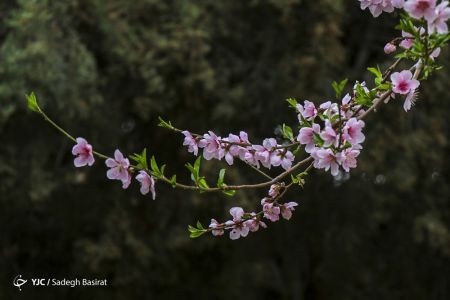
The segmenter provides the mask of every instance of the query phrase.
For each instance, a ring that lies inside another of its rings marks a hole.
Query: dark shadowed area
[[[183,137],[157,127],[159,115],[180,127],[202,133],[210,129],[222,135],[246,129],[254,142],[277,135],[281,123],[296,125],[296,116],[284,100],[291,97],[320,103],[333,97],[331,81],[345,79],[372,82],[367,66],[389,67],[394,58],[383,53],[384,44],[399,34],[393,28],[399,19],[393,14],[374,19],[367,11],[361,11],[357,0],[169,0],[1,0],[0,11],[0,299],[310,299],[317,300],[378,299],[450,300],[449,99],[450,55],[447,48],[438,59],[445,67],[421,86],[420,99],[412,111],[404,113],[401,100],[392,101],[367,119],[365,148],[359,159],[359,166],[348,175],[335,177],[316,169],[307,179],[305,189],[294,188],[285,199],[300,203],[291,220],[270,224],[269,228],[236,241],[207,235],[190,240],[186,226],[199,220],[208,225],[211,218],[226,220],[233,205],[256,211],[267,190],[239,191],[234,197],[181,191],[157,182],[157,201],[140,194],[137,183],[123,191],[119,182],[106,179],[104,162],[98,160],[92,168],[73,168],[72,143],[27,108],[24,95],[34,90],[47,114],[75,136],[83,136],[99,151],[110,154],[118,147],[128,155],[146,149],[167,167],[167,173],[178,173],[178,181],[189,182],[189,174],[183,165],[196,159],[182,147]],[[11,283],[18,273],[25,278],[108,278],[108,287],[35,287],[25,283],[21,292]],[[227,171],[228,183],[257,182],[265,178],[238,162]],[[201,170],[213,182],[224,162],[205,162]]]

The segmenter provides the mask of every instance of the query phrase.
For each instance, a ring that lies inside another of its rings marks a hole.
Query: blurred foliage
[[[239,192],[233,200],[223,196],[180,192],[159,184],[157,202],[140,196],[136,186],[124,192],[118,183],[107,181],[100,161],[92,168],[74,169],[70,152],[72,145],[35,115],[25,110],[24,94],[34,90],[48,114],[75,135],[85,137],[101,151],[111,153],[117,146],[126,153],[137,152],[146,147],[182,179],[188,180],[182,164],[194,158],[181,148],[182,139],[156,127],[159,114],[175,122],[179,127],[201,132],[211,128],[222,134],[241,129],[248,129],[253,141],[273,135],[277,125],[284,122],[295,124],[296,116],[289,111],[284,99],[291,96],[318,102],[332,97],[331,82],[347,77],[352,80],[371,80],[364,68],[371,65],[387,66],[390,62],[382,52],[384,43],[394,37],[395,16],[383,16],[375,20],[366,12],[360,12],[358,1],[334,0],[250,0],[246,1],[126,0],[4,0],[0,4],[0,231],[0,299],[14,299],[18,292],[11,282],[15,275],[65,278],[84,277],[109,278],[110,287],[102,288],[24,288],[20,296],[32,299],[133,299],[137,298],[184,299],[448,299],[450,283],[449,138],[449,51],[444,52],[440,60],[446,67],[424,84],[419,103],[413,111],[405,115],[399,101],[394,101],[369,118],[365,150],[360,158],[360,167],[349,175],[335,178],[316,170],[309,180],[305,190],[292,192],[287,199],[300,201],[301,205],[290,222],[281,222],[243,240],[232,242],[226,238],[189,239],[186,226],[199,219],[206,224],[212,216],[223,220],[231,206],[240,205],[253,210],[266,191]],[[260,180],[257,173],[234,166],[227,174],[235,181],[255,182]],[[221,163],[205,163],[209,176],[216,176]]]

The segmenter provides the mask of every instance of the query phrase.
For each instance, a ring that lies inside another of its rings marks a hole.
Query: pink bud
[[[384,52],[387,54],[390,54],[396,51],[396,47],[395,45],[391,43],[387,43],[384,48]]]

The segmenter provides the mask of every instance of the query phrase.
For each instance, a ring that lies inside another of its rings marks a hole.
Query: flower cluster
[[[118,180],[122,182],[123,189],[127,189],[131,183],[132,177],[132,169],[128,158],[125,157],[117,148],[114,153],[114,158],[107,158],[105,162],[106,166],[110,169],[107,172],[107,178],[113,180]],[[72,154],[76,156],[74,160],[75,167],[92,166],[95,160],[93,154],[93,147],[83,138],[80,137],[76,139],[77,144],[72,148]],[[141,186],[140,191],[144,196],[150,192],[154,201],[156,196],[155,189],[155,178],[142,169],[136,177],[136,180],[140,182]]]
[[[298,203],[294,202],[282,203],[280,200],[291,186],[298,184],[303,185],[303,176],[313,167],[330,171],[333,176],[338,176],[340,169],[347,172],[356,167],[365,137],[363,131],[365,124],[362,120],[381,105],[398,96],[406,98],[403,105],[405,111],[410,110],[417,97],[420,84],[419,79],[424,79],[440,67],[435,60],[439,55],[441,49],[448,41],[448,26],[446,22],[450,19],[449,1],[429,0],[359,0],[362,9],[368,9],[376,18],[383,12],[393,12],[396,8],[403,9],[408,15],[402,17],[399,27],[402,31],[401,35],[385,45],[384,52],[388,54],[396,52],[399,46],[404,52],[397,54],[397,61],[383,73],[379,68],[368,68],[375,76],[375,86],[371,89],[367,88],[365,83],[356,82],[351,93],[342,96],[348,80],[333,84],[336,95],[337,102],[326,101],[318,106],[312,102],[307,100],[300,104],[294,99],[288,100],[298,114],[298,134],[294,137],[294,131],[291,127],[283,125],[283,135],[290,143],[280,145],[276,138],[265,138],[261,144],[252,144],[245,131],[222,138],[211,131],[202,135],[176,129],[172,124],[161,119],[160,126],[183,134],[188,151],[198,157],[194,165],[186,164],[196,185],[188,185],[177,182],[176,174],[169,178],[164,175],[165,165],[159,167],[153,156],[148,169],[146,149],[141,153],[129,156],[138,166],[131,165],[129,160],[119,150],[115,150],[113,159],[95,151],[92,146],[83,138],[74,138],[48,118],[39,106],[33,93],[27,96],[28,106],[31,110],[40,114],[57,129],[76,143],[72,149],[75,167],[91,166],[95,163],[94,155],[104,159],[108,170],[106,175],[109,179],[121,181],[124,190],[129,187],[136,171],[135,179],[140,183],[140,192],[145,195],[150,193],[155,200],[155,184],[156,178],[175,187],[203,192],[223,192],[231,197],[236,190],[271,186],[269,192],[261,201],[261,210],[257,213],[253,212],[247,213],[240,206],[229,209],[232,219],[222,223],[213,219],[206,230],[199,221],[196,227],[188,226],[191,237],[197,237],[209,231],[215,236],[223,235],[227,230],[232,241],[238,239],[267,226],[265,222],[276,222],[282,218],[289,220]],[[216,187],[209,187],[205,178],[199,175],[201,156],[207,160],[215,159],[224,160],[231,166],[238,159],[256,168],[264,167],[268,168],[280,166],[285,170],[273,179],[261,170],[257,170],[271,180],[255,184],[237,185],[224,185],[225,168],[220,171]],[[410,60],[416,62],[410,69],[395,72],[402,60]],[[308,158],[298,162],[293,166],[295,155],[300,149],[303,145]],[[301,174],[293,174],[306,164],[311,164]],[[290,176],[291,183],[281,182]]]
[[[295,157],[291,151],[279,144],[275,138],[271,138],[265,139],[261,145],[254,145],[250,143],[247,132],[241,131],[239,135],[230,134],[225,138],[218,137],[214,132],[210,131],[202,136],[198,135],[194,135],[188,131],[182,131],[182,134],[185,136],[183,145],[188,146],[188,151],[197,156],[200,148],[203,150],[203,157],[207,160],[215,159],[220,160],[224,159],[230,165],[234,164],[234,159],[238,158],[243,161],[258,168],[262,165],[266,168],[281,166],[283,169],[287,170],[291,167]]]
[[[392,90],[395,94],[406,95],[406,99],[403,106],[405,111],[410,110],[414,102],[416,95],[416,89],[419,87],[420,83],[419,81],[413,78],[413,74],[408,70],[403,70],[405,71],[393,73],[391,76],[392,86],[393,84]]]
[[[427,23],[429,33],[437,33],[442,34],[448,32],[448,26],[446,23],[450,18],[450,9],[448,1],[442,1],[439,5],[436,0],[366,0],[359,0],[361,3],[361,8],[364,9],[368,8],[374,17],[378,17],[383,12],[393,12],[395,8],[404,9],[412,18],[419,19],[425,19]]]
[[[405,0],[359,0],[361,3],[361,8],[364,9],[369,8],[370,11],[374,17],[378,17],[382,12],[386,12],[390,13],[394,11],[395,8],[402,8],[404,4]]]
[[[242,207],[234,207],[229,210],[233,220],[229,220],[223,223],[220,223],[214,219],[211,219],[209,229],[214,236],[220,236],[224,234],[225,230],[229,230],[230,239],[235,240],[241,237],[246,237],[249,233],[258,231],[260,227],[265,228],[267,227],[266,223],[261,220],[264,218],[270,220],[271,222],[275,222],[279,220],[281,215],[284,219],[289,220],[298,203],[292,202],[281,204],[277,201],[280,196],[280,190],[285,187],[282,185],[272,185],[267,196],[261,200],[262,211],[258,213],[250,212],[252,213],[246,213]]]
[[[361,143],[364,141],[365,137],[362,131],[365,125],[363,121],[355,117],[364,112],[359,105],[353,105],[352,98],[348,93],[342,100],[341,104],[326,102],[321,105],[316,109],[315,105],[309,101],[304,101],[304,105],[298,104],[297,109],[299,113],[298,117],[301,125],[297,140],[300,144],[305,145],[305,151],[313,157],[314,161],[314,167],[320,169],[331,170],[331,174],[334,176],[338,175],[340,165],[347,173],[351,168],[355,168],[357,164],[356,157],[359,155],[362,148]],[[321,129],[320,121],[323,125],[323,129]]]

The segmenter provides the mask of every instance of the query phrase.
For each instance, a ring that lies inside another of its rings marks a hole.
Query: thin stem
[[[398,58],[391,66],[387,68],[383,75],[383,79],[382,79],[381,83],[385,83],[391,74],[400,63],[403,59],[404,58]]]
[[[243,161],[244,163],[254,170],[262,175],[266,178],[270,180],[273,180],[273,178],[263,171],[248,163]]]
[[[40,109],[39,110],[39,111],[46,121],[48,122],[59,131],[74,142],[76,143],[76,139],[71,135],[59,126],[54,122]]]

